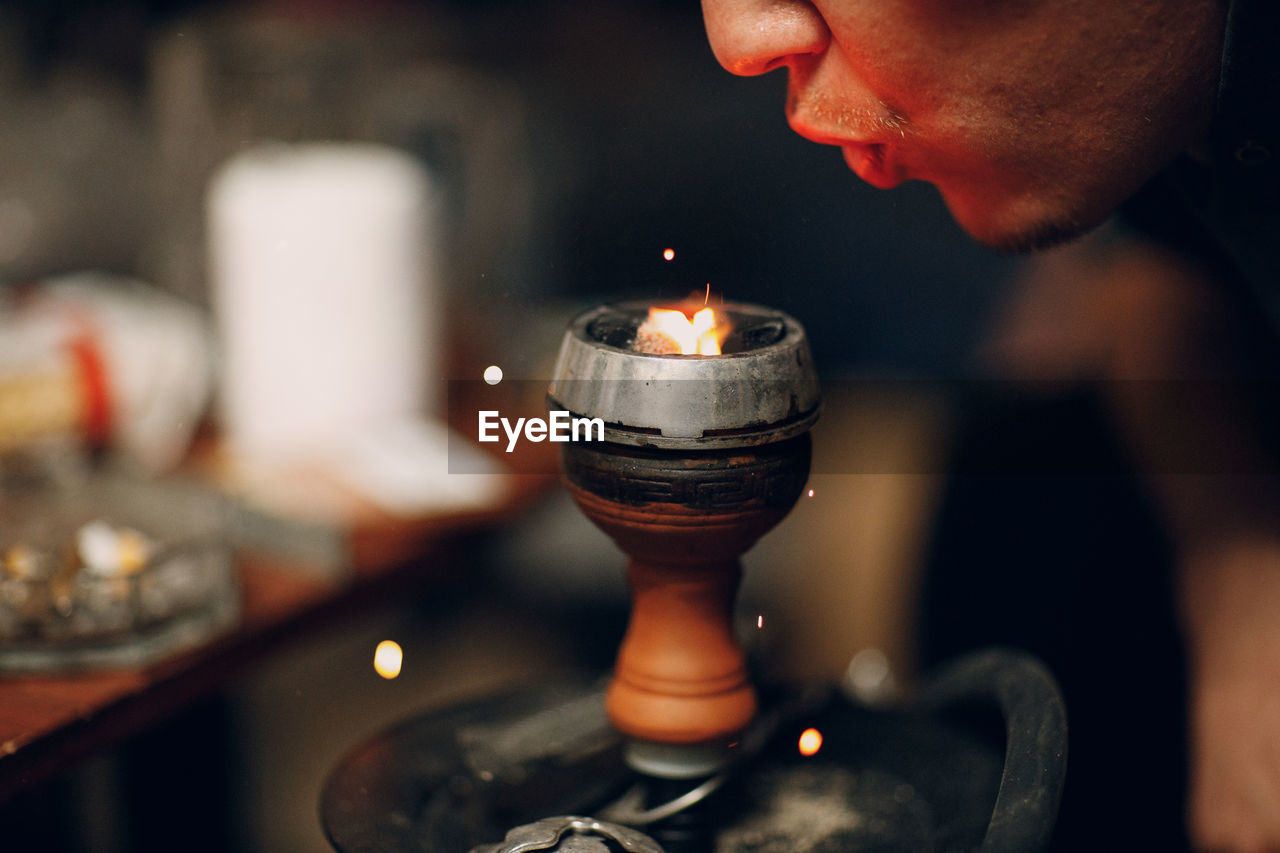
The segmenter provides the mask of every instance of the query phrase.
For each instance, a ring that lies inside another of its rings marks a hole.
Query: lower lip
[[[884,145],[847,145],[842,148],[845,160],[851,169],[865,182],[879,189],[890,189],[902,183],[904,178],[900,170],[887,161]]]

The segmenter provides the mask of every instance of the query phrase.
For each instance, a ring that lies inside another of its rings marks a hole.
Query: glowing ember
[[[674,249],[670,248],[666,248],[663,253],[664,260],[671,261],[675,258],[675,253]]]
[[[150,560],[154,547],[150,540],[138,531],[126,528],[117,528],[101,520],[95,520],[84,525],[76,532],[76,547],[77,553],[86,569],[95,575],[112,577],[136,574]]]
[[[656,354],[721,355],[720,345],[728,331],[728,324],[720,321],[711,308],[703,308],[689,317],[681,310],[651,308],[648,317],[638,330],[634,347],[636,351]]]
[[[814,495],[814,491],[813,489],[809,489],[807,493],[808,497],[812,498]]]
[[[815,728],[808,728],[801,735],[799,739],[798,746],[799,750],[802,755],[807,757],[815,755],[821,748],[823,741],[823,735]]]
[[[757,620],[757,629],[763,629],[764,619],[763,615],[758,615]]]
[[[394,679],[400,674],[403,657],[402,648],[394,641],[387,640],[379,643],[375,650],[374,661],[374,667],[378,674],[386,679]]]

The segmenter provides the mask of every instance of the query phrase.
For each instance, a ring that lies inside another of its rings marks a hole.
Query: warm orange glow
[[[822,734],[815,728],[808,728],[801,735],[799,739],[798,746],[800,753],[806,757],[815,755],[821,748],[823,741]]]
[[[120,536],[117,551],[118,563],[122,574],[133,574],[140,570],[150,559],[151,551],[149,543],[137,531],[125,530],[120,532]]]
[[[728,331],[727,324],[720,322],[711,308],[703,308],[689,317],[681,310],[651,308],[647,319],[638,331],[635,349],[640,351],[664,354],[671,353],[709,355],[721,355],[720,345]]]
[[[374,661],[374,667],[378,674],[386,679],[394,679],[400,674],[403,657],[402,648],[394,641],[387,640],[379,643],[375,650]]]
[[[84,565],[96,574],[108,576],[119,576],[135,574],[149,562],[153,549],[152,543],[138,531],[126,528],[117,528],[101,520],[95,520],[81,527],[77,532],[76,545],[79,556]]]
[[[663,253],[664,260],[670,261],[674,259],[675,255],[674,249],[670,248],[666,248]]]

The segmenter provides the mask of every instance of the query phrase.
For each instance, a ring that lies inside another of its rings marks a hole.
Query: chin
[[[1093,229],[1096,225],[1082,226],[1073,222],[1046,222],[1032,223],[1020,231],[1005,231],[992,234],[981,234],[966,230],[974,240],[1000,253],[1013,255],[1026,254],[1059,246],[1079,238]]]
[[[1023,197],[1014,201],[1004,200],[987,195],[975,199],[961,196],[955,199],[943,190],[943,198],[957,224],[975,241],[1002,253],[1022,254],[1054,247],[1078,238],[1100,225],[1107,215],[1085,216],[1065,206],[1058,207]]]

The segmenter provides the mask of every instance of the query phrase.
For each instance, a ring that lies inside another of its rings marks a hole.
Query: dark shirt
[[[1274,0],[1233,0],[1229,9],[1218,95],[1210,142],[1210,162],[1206,164],[1184,157],[1155,179],[1124,208],[1123,217],[1141,231],[1208,264],[1218,272],[1246,312],[1256,316],[1262,333],[1280,354],[1280,4]],[[1271,365],[1275,373],[1280,374],[1280,360]]]

